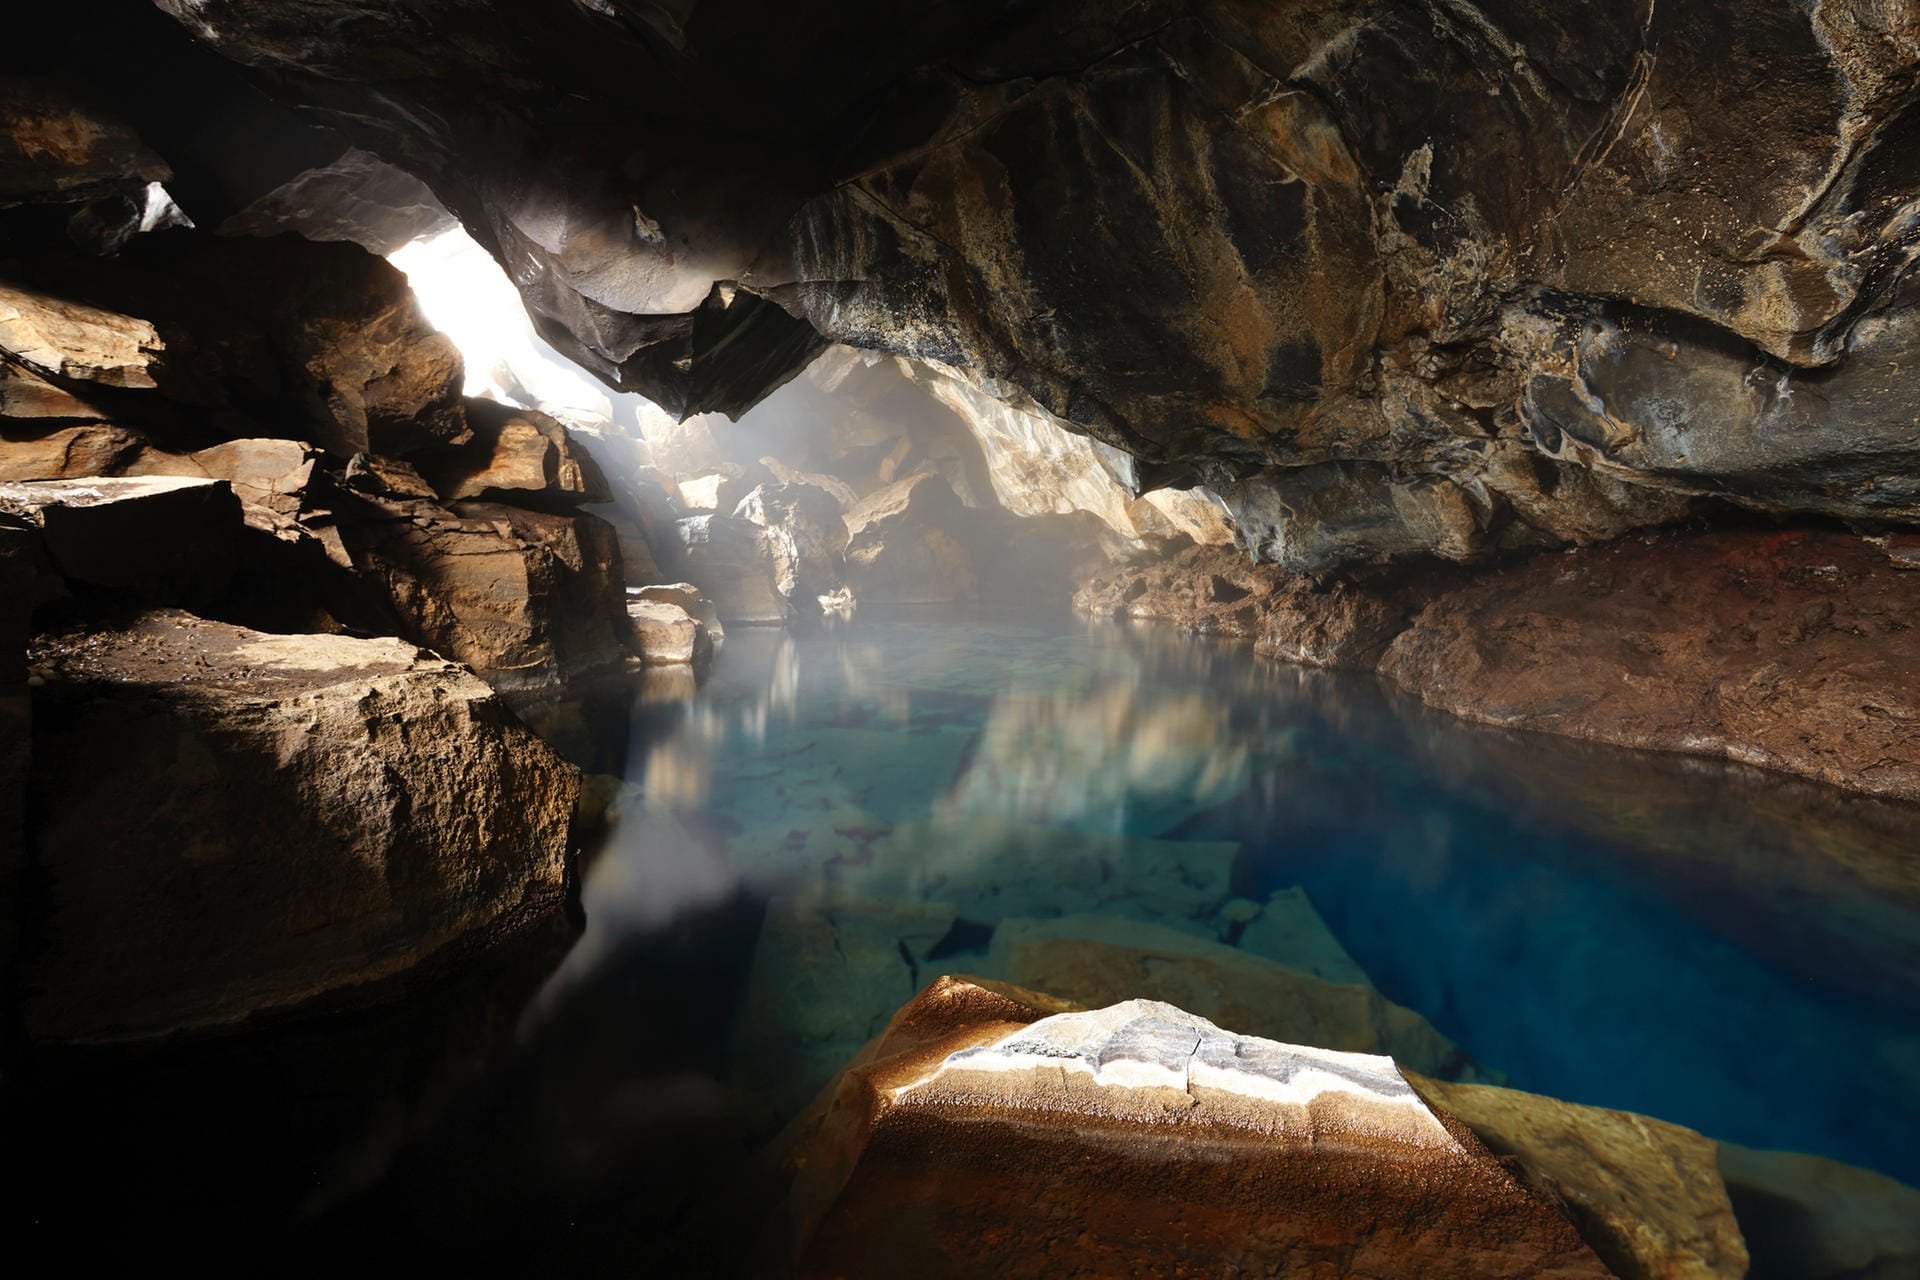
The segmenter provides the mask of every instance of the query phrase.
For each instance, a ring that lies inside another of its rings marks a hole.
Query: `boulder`
[[[819,598],[838,590],[845,577],[847,528],[839,501],[825,489],[802,483],[760,485],[739,502],[733,515],[763,528],[772,554],[776,586],[789,601],[806,613],[819,610]]]
[[[419,499],[438,500],[437,492],[413,465],[404,461],[361,452],[350,459],[341,477],[349,487],[361,492],[401,499]]]
[[[295,516],[301,511],[319,454],[303,442],[274,438],[237,439],[180,456],[147,449],[120,469],[125,475],[165,475],[209,478],[226,481],[243,504],[265,509],[281,516]]]
[[[228,484],[204,478],[154,476],[30,482],[0,484],[0,510],[27,517],[40,527],[41,539],[52,566],[73,586],[126,591],[149,602],[192,606],[214,600],[225,590],[235,567],[237,537],[243,527],[241,507]]]
[[[464,502],[447,509],[428,502],[366,498],[340,510],[340,535],[355,567],[385,590],[409,640],[471,667],[496,688],[515,694],[557,691],[578,678],[619,668],[624,658],[628,628],[617,545],[610,526],[590,515],[539,512],[500,504]]]
[[[259,633],[174,612],[152,612],[117,630],[42,636],[33,657],[51,675],[35,725],[36,861],[48,898],[28,982],[23,1021],[36,1040],[69,1044],[143,1040],[179,1031],[218,1028],[409,974],[451,947],[489,943],[562,899],[568,826],[578,773],[518,723],[485,685],[461,668],[397,640]]]
[[[845,516],[850,538],[846,548],[847,580],[862,604],[902,605],[950,604],[977,596],[980,586],[973,556],[966,541],[971,532],[970,514],[942,477],[923,472],[878,489]]]
[[[712,642],[704,626],[680,605],[663,601],[630,599],[627,604],[627,614],[632,626],[633,642],[638,662],[646,666],[666,666],[686,664],[702,667],[711,659]]]
[[[791,609],[776,585],[772,552],[761,528],[747,521],[717,514],[680,519],[675,526],[687,575],[712,602],[721,621],[727,625],[785,625]]]
[[[1689,1129],[1639,1115],[1574,1104],[1506,1088],[1436,1081],[1408,1071],[1409,1083],[1429,1104],[1465,1124],[1495,1155],[1518,1162],[1529,1182],[1564,1203],[1579,1232],[1621,1280],[1741,1280],[1749,1274],[1748,1250],[1716,1166],[1716,1143]]]
[[[1166,1004],[1137,999],[1092,1012],[1071,1012],[1031,992],[942,978],[907,1005],[796,1129],[786,1159],[792,1266],[798,1276],[1264,1275],[1453,1278],[1604,1277],[1610,1274],[1553,1204],[1518,1182],[1464,1130],[1452,1130],[1425,1107],[1388,1058],[1320,1050],[1239,1035]]]
[[[78,479],[115,473],[142,448],[143,441],[139,435],[109,423],[102,422],[60,427],[44,434],[14,430],[18,422],[0,427],[0,481],[31,481]]]
[[[739,467],[733,467],[726,471],[704,474],[680,480],[674,487],[674,498],[681,509],[693,513],[716,513],[724,515],[733,512],[754,485]]]
[[[55,385],[22,365],[0,362],[0,419],[17,420],[4,425],[8,432],[29,430],[28,424],[38,420],[95,422],[105,416],[99,409],[71,390]]]
[[[543,413],[470,398],[465,404],[473,439],[462,448],[424,466],[442,501],[481,498],[560,507],[611,500],[607,482],[593,458],[576,445],[562,424]]]
[[[668,584],[653,584],[628,588],[629,601],[666,603],[680,608],[704,627],[714,642],[724,640],[724,631],[714,604],[690,583],[672,583]]]
[[[1082,915],[1051,919],[1005,919],[994,931],[987,971],[1009,982],[1090,1007],[1138,996],[1175,1003],[1203,1016],[1271,1038],[1353,1052],[1387,1054],[1413,1070],[1454,1079],[1487,1079],[1466,1053],[1415,1012],[1392,1003],[1369,985],[1336,983],[1215,941],[1161,925],[1104,915]]]
[[[1905,1280],[1920,1274],[1920,1191],[1881,1175],[1811,1155],[1753,1150],[1728,1143],[1718,1143],[1718,1167],[1752,1256],[1751,1280]]]
[[[31,289],[0,283],[0,352],[42,377],[95,384],[101,387],[151,389],[157,386],[155,365],[167,347],[152,322],[133,316],[65,299]]]
[[[1513,728],[1541,730],[1638,748],[1707,754],[1805,775],[1836,786],[1908,800],[1920,799],[1920,690],[1911,676],[1920,663],[1912,581],[1879,548],[1857,536],[1830,529],[1648,534],[1597,547],[1535,557],[1438,596],[1385,651],[1380,673],[1428,703],[1461,716]]]

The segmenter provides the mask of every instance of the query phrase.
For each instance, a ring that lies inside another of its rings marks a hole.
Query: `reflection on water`
[[[1920,1180],[1907,1136],[1920,1130],[1920,912],[1915,812],[1713,762],[1619,752],[1477,728],[1404,704],[1370,680],[1265,664],[1242,652],[1149,632],[867,623],[809,635],[736,633],[707,688],[642,710],[609,840],[584,877],[586,935],[542,998],[550,1016],[604,989],[632,940],[739,897],[770,904],[755,936],[720,1076],[764,1125],[811,1092],[913,990],[940,970],[991,971],[1001,922],[1101,916],[1248,947],[1270,896],[1298,885],[1342,947],[1388,998],[1423,1014],[1487,1071],[1539,1092],[1656,1114],[1747,1145],[1808,1150]]]

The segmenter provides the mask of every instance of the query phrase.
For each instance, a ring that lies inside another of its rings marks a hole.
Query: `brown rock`
[[[1273,1039],[1343,1051],[1386,1054],[1414,1070],[1451,1078],[1486,1079],[1464,1052],[1417,1013],[1389,1002],[1372,986],[1337,984],[1241,950],[1163,926],[1102,915],[1081,915],[1052,920],[1006,919],[995,930],[989,962],[993,973],[1017,985],[1091,1007],[1137,997],[1165,1001],[1215,1021]]]
[[[144,145],[134,129],[98,111],[69,88],[46,79],[0,76],[0,205],[42,201],[68,203],[142,192],[148,183],[167,181],[173,175],[164,161]]]
[[[154,326],[146,320],[7,284],[0,284],[0,351],[41,375],[120,388],[155,388],[154,365],[166,348]]]
[[[544,499],[560,505],[607,502],[611,495],[605,478],[591,456],[576,446],[563,425],[544,413],[473,399],[467,401],[467,417],[474,439],[457,452],[428,466],[429,477],[443,501],[477,498]]]
[[[819,610],[819,597],[840,588],[845,575],[848,532],[839,501],[824,488],[801,483],[760,485],[740,501],[733,514],[764,529],[772,553],[776,585],[782,594],[807,613]]]
[[[131,592],[153,603],[196,604],[212,600],[222,593],[234,569],[237,539],[243,526],[241,507],[226,483],[195,477],[102,478],[0,484],[0,509],[25,516],[39,525],[45,550],[54,568],[71,584]]]
[[[1717,755],[1875,794],[1920,800],[1920,612],[1910,580],[1861,537],[1827,530],[1655,535],[1531,560],[1483,575],[1470,586],[1438,597],[1386,651],[1380,672],[1429,703],[1472,719],[1649,749]]]
[[[270,438],[233,440],[182,456],[147,450],[121,469],[122,474],[194,476],[227,481],[241,502],[287,516],[297,515],[302,508],[318,455],[311,447],[298,441]]]
[[[467,502],[447,510],[430,503],[370,499],[340,529],[355,566],[384,587],[411,640],[470,667],[496,687],[514,693],[557,690],[575,679],[621,666],[628,632],[618,550],[611,527],[589,515],[538,512],[507,505]]]
[[[430,483],[409,462],[361,452],[350,459],[342,477],[350,487],[366,492],[402,499],[418,499],[437,500],[438,494]]]
[[[138,435],[109,423],[94,423],[63,427],[43,435],[28,435],[9,429],[0,432],[0,481],[28,481],[73,479],[112,474],[139,450],[143,442]]]
[[[1752,1255],[1751,1280],[1909,1280],[1920,1273],[1920,1191],[1881,1175],[1810,1155],[1754,1150],[1720,1142],[1719,1167]]]
[[[1408,1072],[1410,1084],[1430,1104],[1463,1122],[1495,1155],[1517,1159],[1531,1182],[1564,1203],[1583,1237],[1621,1280],[1740,1280],[1748,1274],[1748,1251],[1716,1167],[1716,1143],[1691,1130],[1639,1115],[1579,1105],[1509,1089],[1438,1081]]]
[[[44,814],[34,847],[50,902],[28,983],[24,1020],[36,1039],[66,1043],[133,1040],[225,1025],[409,972],[450,946],[488,942],[560,900],[577,773],[521,726],[473,675],[397,640],[267,635],[172,612],[146,614],[124,630],[43,637],[33,656],[53,672],[35,734],[36,793]]]
[[[628,600],[627,613],[632,625],[634,646],[640,663],[647,666],[667,666],[685,664],[702,666],[711,659],[712,643],[705,627],[678,604],[649,600]]]
[[[847,580],[861,603],[890,605],[949,604],[977,596],[980,582],[968,543],[970,515],[945,479],[934,473],[922,473],[897,481],[875,492],[845,515],[850,537],[846,550]]]
[[[792,1267],[799,1276],[945,1276],[1264,1275],[1280,1277],[1603,1277],[1609,1274],[1554,1206],[1519,1184],[1464,1131],[1450,1132],[1414,1095],[1387,1059],[1325,1052],[1240,1036],[1162,1003],[1133,1001],[1094,1012],[1054,1012],[1058,1005],[1019,990],[941,978],[905,1008],[796,1131],[788,1209],[797,1228]]]
[[[104,416],[97,408],[67,389],[54,385],[23,366],[0,362],[0,419],[32,420],[43,419],[78,421],[94,421]],[[21,424],[9,424],[8,431],[22,429]]]
[[[690,517],[675,523],[687,575],[710,601],[725,625],[784,625],[791,609],[775,583],[773,554],[762,529],[752,523],[727,516],[711,515]]]

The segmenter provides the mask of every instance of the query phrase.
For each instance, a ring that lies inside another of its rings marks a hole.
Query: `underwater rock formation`
[[[163,610],[114,629],[84,629],[38,637],[31,659],[46,674],[34,726],[35,863],[48,882],[23,1017],[35,1039],[66,1043],[135,1040],[227,1025],[409,972],[446,949],[488,942],[559,903],[578,772],[514,719],[495,694],[469,672],[400,641],[264,634]]]

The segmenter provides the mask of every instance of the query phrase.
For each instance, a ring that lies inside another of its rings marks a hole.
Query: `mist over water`
[[[736,631],[704,689],[639,711],[608,836],[584,874],[586,933],[538,1000],[529,1029],[618,1015],[618,993],[644,983],[692,983],[727,1009],[725,1046],[706,1045],[712,1084],[768,1125],[809,1096],[935,972],[990,972],[1002,922],[1107,917],[1112,938],[1157,927],[1236,945],[1252,905],[1298,886],[1359,969],[1390,999],[1422,1013],[1490,1075],[1535,1092],[1651,1114],[1742,1144],[1813,1152],[1917,1181],[1920,1165],[1905,1136],[1919,1130],[1920,889],[1908,867],[1917,814],[1722,763],[1615,751],[1470,726],[1392,697],[1371,677],[1310,672],[1154,631],[862,620],[808,634]],[[681,972],[649,972],[658,939],[741,900],[764,905],[762,918],[705,948],[736,986]]]

